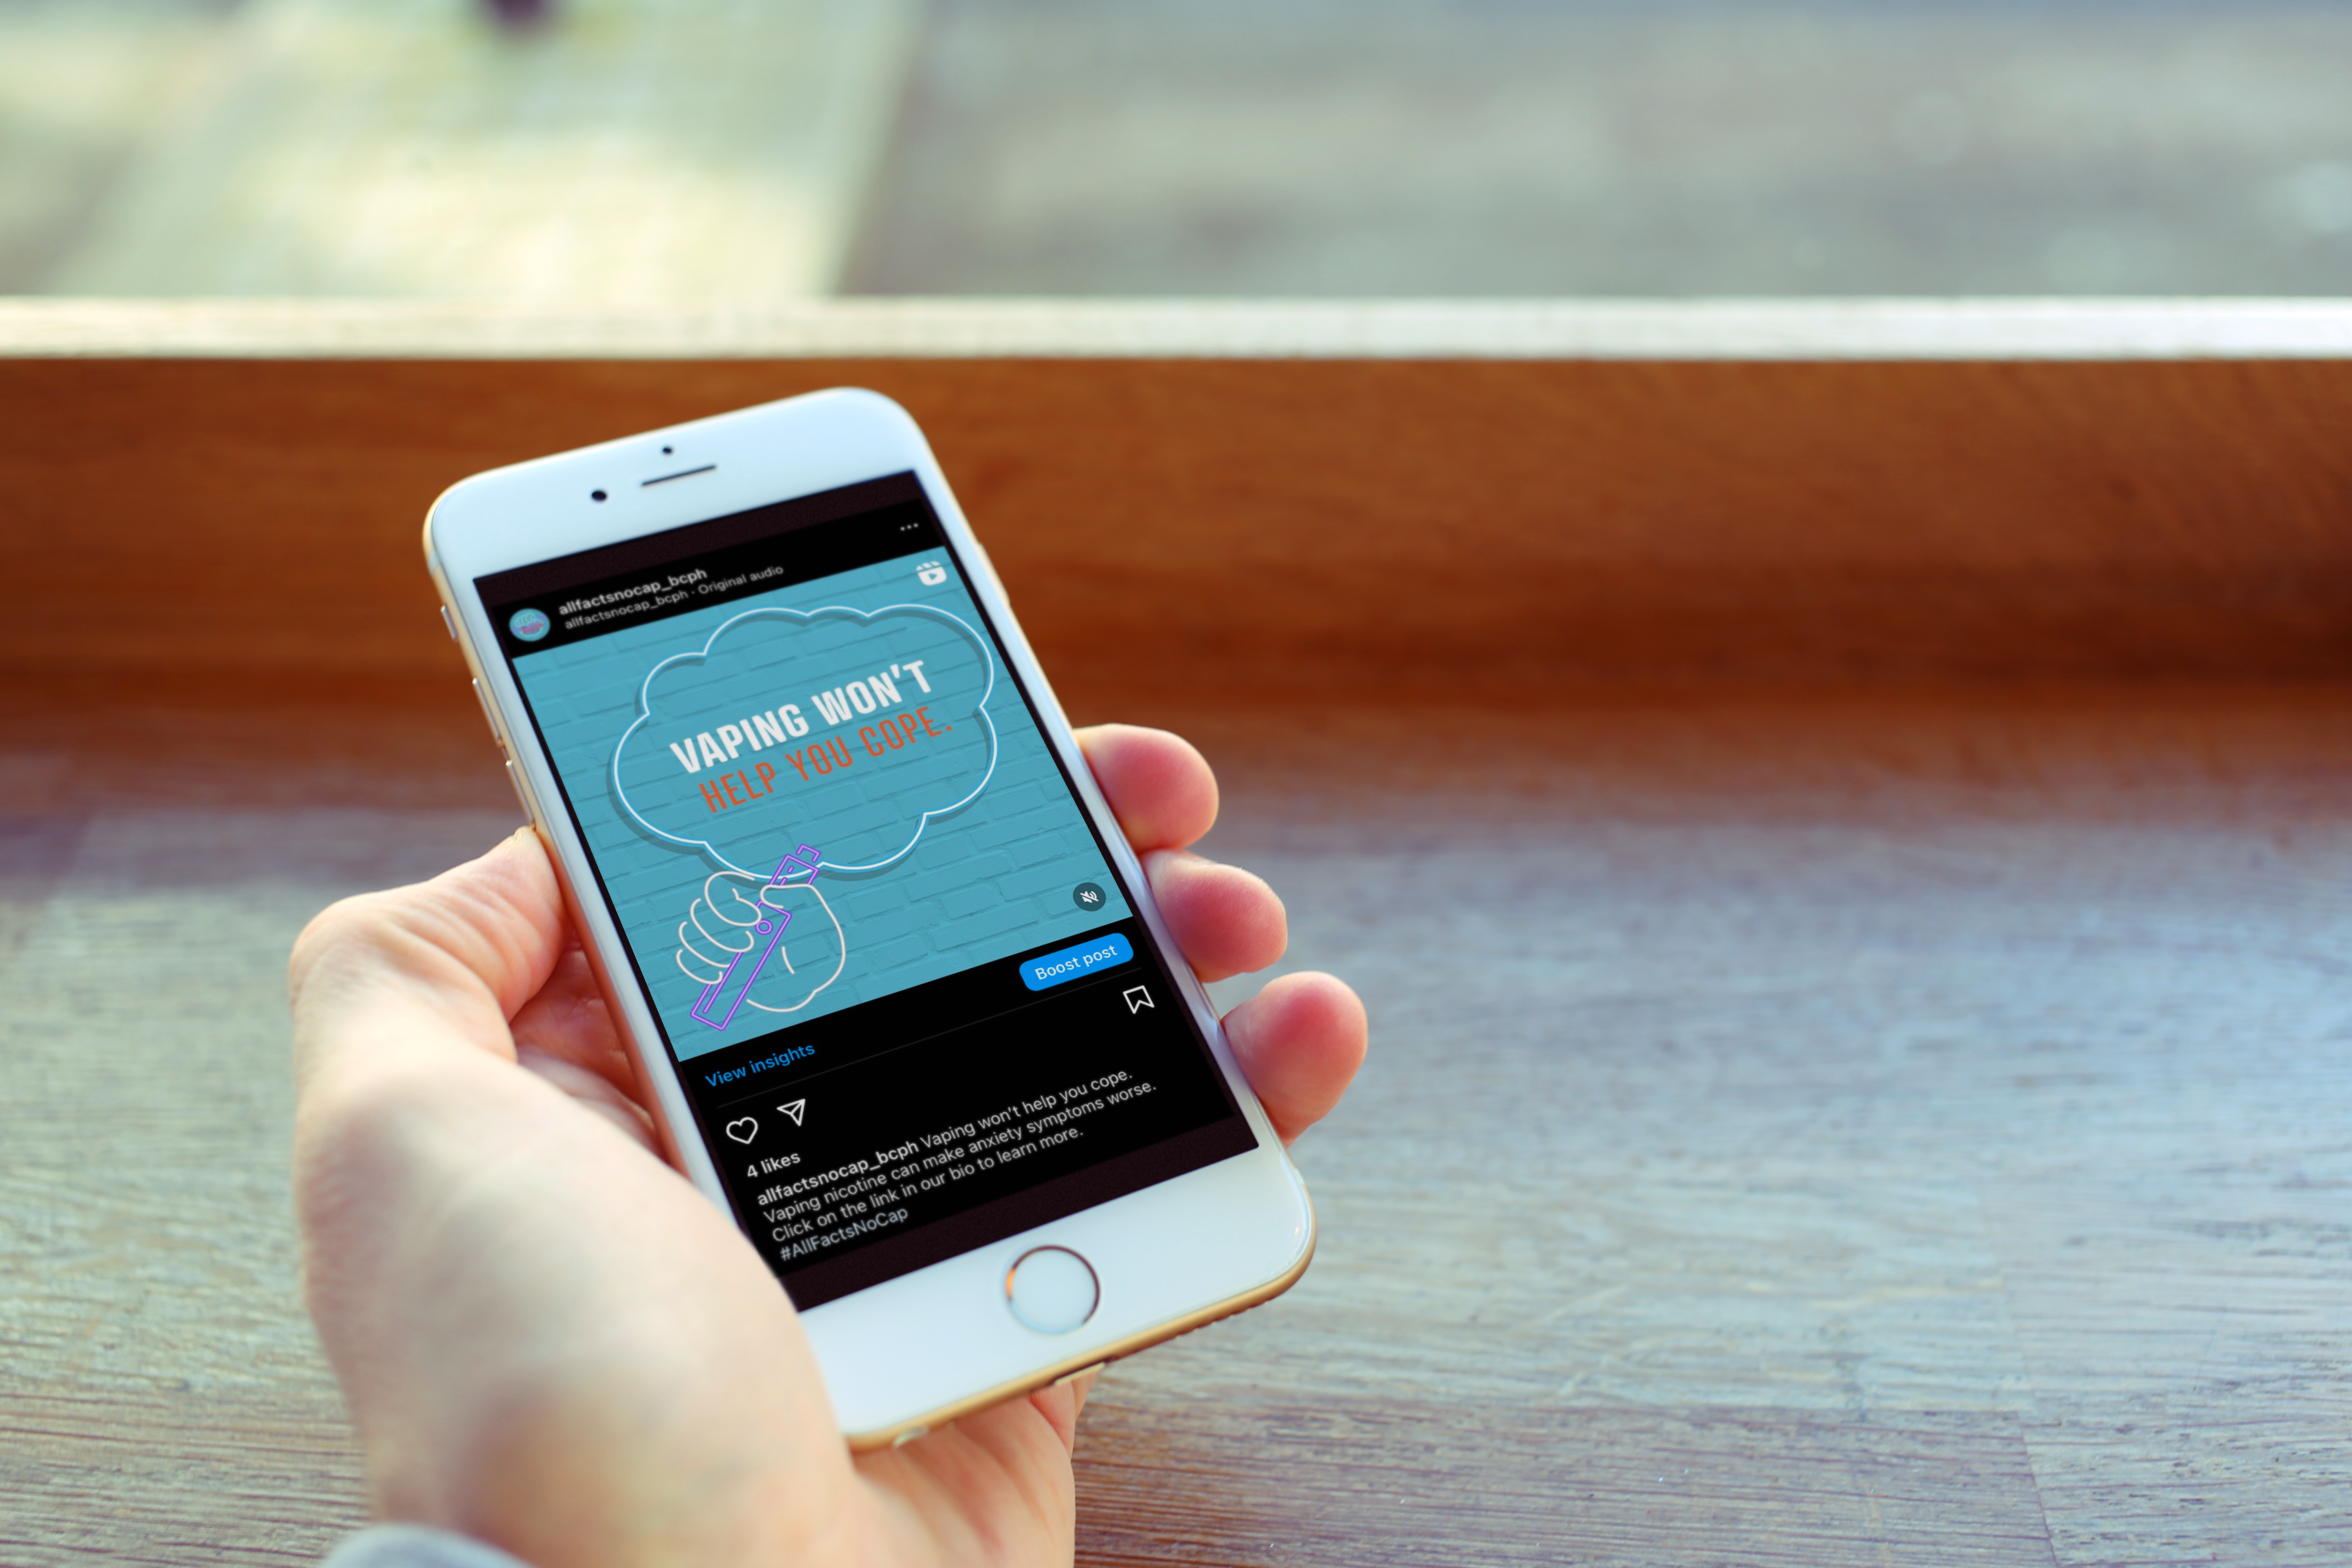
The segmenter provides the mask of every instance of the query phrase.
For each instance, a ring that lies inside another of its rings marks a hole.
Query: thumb
[[[537,836],[526,827],[484,855],[426,882],[341,900],[314,918],[298,939],[289,962],[289,995],[295,1022],[297,1082],[304,1084],[363,1050],[405,1057],[422,1051],[470,1047],[511,1060],[514,1047],[505,1024],[544,984],[567,944],[566,922],[552,868]]]

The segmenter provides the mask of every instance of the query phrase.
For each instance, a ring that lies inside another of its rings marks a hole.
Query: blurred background
[[[0,0],[0,294],[475,297],[555,306],[751,308],[829,294],[1181,296],[2332,295],[2352,293],[2352,5],[2300,0]]]

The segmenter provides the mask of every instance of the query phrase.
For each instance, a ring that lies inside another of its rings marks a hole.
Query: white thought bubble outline
[[[621,760],[630,737],[651,718],[650,691],[655,681],[674,664],[706,661],[718,640],[739,623],[758,618],[789,618],[805,623],[826,617],[851,618],[868,623],[885,615],[907,612],[949,623],[969,640],[980,657],[987,682],[971,712],[982,721],[988,736],[988,762],[981,779],[964,797],[948,805],[921,812],[908,843],[885,858],[862,865],[846,865],[824,858],[819,868],[851,874],[884,870],[912,851],[933,818],[956,812],[974,801],[992,779],[999,758],[999,739],[986,704],[993,693],[994,664],[984,641],[974,628],[954,614],[928,605],[896,604],[869,612],[845,605],[831,605],[806,611],[776,606],[751,609],[730,617],[710,632],[700,650],[672,655],[654,666],[642,683],[637,700],[637,715],[616,742],[610,769],[612,789],[624,812],[643,829],[657,838],[704,853],[724,868],[756,877],[765,874],[737,865],[707,839],[692,839],[668,833],[646,819],[628,798],[621,776]]]

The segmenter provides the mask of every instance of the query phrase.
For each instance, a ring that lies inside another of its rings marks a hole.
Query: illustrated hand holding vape
[[[751,925],[744,947],[735,951],[719,977],[706,985],[690,1012],[692,1018],[714,1029],[722,1030],[730,1026],[761,972],[777,949],[793,917],[791,911],[768,902],[767,889],[786,886],[793,876],[803,875],[802,886],[813,885],[823,865],[817,848],[802,843],[795,852],[784,856],[759,897],[758,907],[761,917]],[[723,1015],[714,1016],[715,1009],[731,994]]]

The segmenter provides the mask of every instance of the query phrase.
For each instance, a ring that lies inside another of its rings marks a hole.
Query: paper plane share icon
[[[803,1124],[805,1111],[806,1100],[803,1099],[780,1104],[777,1109],[790,1119],[796,1127]]]

